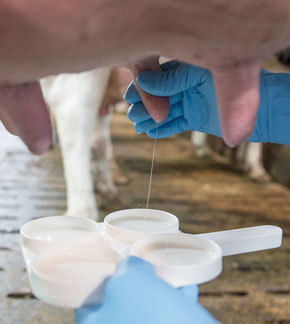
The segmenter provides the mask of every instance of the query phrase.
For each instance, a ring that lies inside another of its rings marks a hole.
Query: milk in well
[[[152,250],[148,251],[145,256],[147,261],[154,263],[152,264],[156,264],[164,263],[174,265],[190,265],[199,264],[207,261],[211,256],[211,252],[209,251],[194,249],[186,247],[180,246],[181,247],[175,246],[160,245],[156,246],[156,247],[152,246]]]
[[[48,258],[42,262],[38,263],[37,270],[43,275],[56,278],[59,280],[62,280],[72,282],[92,281],[93,282],[100,281],[108,276],[113,274],[115,269],[116,263],[107,261],[109,262],[95,260],[92,254],[86,254],[85,251],[81,254],[75,255],[74,253],[70,253],[54,257]]]
[[[149,232],[160,231],[164,229],[164,227],[170,226],[170,222],[166,222],[166,221],[148,216],[146,217],[130,216],[132,217],[123,217],[119,219],[117,219],[111,222],[112,225],[117,227],[120,228],[139,231],[145,232]]]
[[[59,228],[60,229],[55,228],[51,229],[42,228],[30,231],[30,235],[36,239],[42,240],[48,242],[66,241],[70,241],[86,239],[88,235],[92,233],[92,232],[86,229],[79,227],[81,228],[73,228],[69,229]]]

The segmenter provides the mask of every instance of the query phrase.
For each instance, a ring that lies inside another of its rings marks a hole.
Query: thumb
[[[143,90],[153,95],[158,96],[171,96],[181,92],[189,88],[197,86],[203,83],[210,76],[210,72],[208,70],[195,66],[187,64],[181,63],[178,66],[170,70],[162,72],[152,71],[142,71],[137,77],[137,82],[140,87]]]
[[[134,256],[130,256],[121,260],[117,267],[115,274],[115,276],[117,276],[125,274],[131,271],[143,272],[147,272],[149,274],[155,275],[155,271],[153,265],[148,262],[140,258]]]
[[[180,287],[179,289],[182,293],[193,301],[196,302],[198,299],[198,286],[196,285],[192,285],[188,286]]]
[[[252,61],[244,64],[240,64],[232,66],[213,69],[213,77],[218,101],[220,121],[222,131],[222,135],[226,144],[231,147],[236,146],[247,139],[250,135],[255,125],[256,118],[259,102],[259,90],[260,62],[258,61]]]
[[[152,70],[161,71],[159,63],[159,56],[153,56],[151,57],[146,57],[132,65],[128,67],[131,71],[133,75],[133,81],[135,86],[146,109],[152,118],[157,122],[161,122],[167,118],[169,111],[169,98],[163,97],[154,96],[143,91],[138,85],[136,79],[137,75],[142,71],[147,70]]]

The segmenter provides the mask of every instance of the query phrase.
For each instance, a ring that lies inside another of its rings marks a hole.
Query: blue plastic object
[[[75,319],[77,324],[174,324],[178,323],[183,324],[219,324],[197,301],[198,289],[196,286],[190,286],[178,289],[174,288],[158,278],[156,276],[152,265],[137,257],[129,257],[121,261],[116,272],[108,281],[106,285],[102,304],[96,305],[85,306],[75,311]]]

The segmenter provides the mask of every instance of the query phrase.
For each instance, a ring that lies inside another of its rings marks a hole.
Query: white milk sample
[[[126,229],[146,232],[150,232],[164,230],[164,228],[167,228],[170,224],[169,222],[154,218],[150,217],[137,217],[131,216],[133,217],[125,217],[114,220],[110,223],[114,226]]]
[[[85,239],[88,235],[92,233],[92,232],[85,229],[80,228],[64,229],[61,228],[57,229],[58,228],[48,229],[41,228],[30,232],[30,234],[33,238],[49,242],[60,241],[67,241],[80,240]]]
[[[146,260],[153,263],[168,263],[174,265],[191,265],[203,263],[207,261],[212,256],[211,252],[189,248],[181,247],[168,247],[164,246],[164,247],[161,246],[148,252],[145,256]]]
[[[89,281],[96,282],[100,281],[109,276],[113,274],[116,266],[115,262],[104,262],[96,260],[92,260],[90,256],[87,257],[83,255],[74,258],[68,255],[64,255],[53,258],[48,259],[38,264],[36,268],[44,275],[57,279],[66,281],[77,282]]]

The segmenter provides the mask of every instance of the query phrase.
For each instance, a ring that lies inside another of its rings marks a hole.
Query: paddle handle
[[[197,235],[200,236],[205,237],[217,243],[221,247],[223,256],[227,256],[240,254],[269,249],[280,247],[282,242],[282,229],[279,227],[271,225],[262,225],[264,226],[259,226],[223,231],[209,233],[199,234]]]

